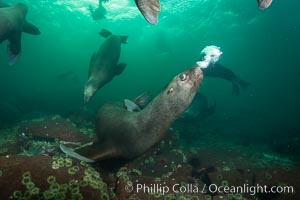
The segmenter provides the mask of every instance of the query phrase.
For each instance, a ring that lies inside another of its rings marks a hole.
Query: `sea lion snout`
[[[193,81],[195,86],[200,84],[198,83],[201,82],[202,82],[203,77],[203,73],[200,67],[195,67],[191,69],[191,74],[190,72],[191,80],[192,81]]]

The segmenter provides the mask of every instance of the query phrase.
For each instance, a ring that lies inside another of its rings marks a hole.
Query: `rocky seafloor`
[[[71,119],[65,119],[59,116],[49,117],[23,121],[14,127],[0,130],[0,199],[83,199],[104,200],[108,199],[123,200],[129,199],[152,200],[184,200],[188,199],[193,200],[240,200],[251,199],[270,200],[274,199],[283,200],[300,200],[299,190],[300,184],[299,165],[292,161],[255,147],[242,147],[222,142],[215,136],[208,136],[199,139],[200,147],[183,147],[179,142],[179,131],[175,128],[170,129],[165,139],[158,145],[141,156],[133,160],[112,160],[100,162],[93,164],[88,164],[69,157],[60,151],[59,146],[61,142],[74,148],[94,140],[93,124],[89,122],[74,123]],[[251,187],[258,184],[264,186],[268,189],[273,186],[281,187],[292,186],[294,192],[278,193],[259,193],[255,191],[242,193],[238,191],[222,192],[212,192],[207,187],[212,186],[233,188],[239,186]]]

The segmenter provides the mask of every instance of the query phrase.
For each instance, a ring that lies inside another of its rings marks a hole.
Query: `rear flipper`
[[[99,32],[99,36],[100,35],[105,38],[107,38],[111,35],[113,34],[109,31],[105,29],[103,29]],[[119,36],[121,40],[121,43],[126,44],[127,44],[127,42],[128,36]]]
[[[77,153],[72,149],[67,147],[62,144],[60,144],[60,148],[63,152],[69,156],[77,159],[88,163],[92,163],[96,161],[93,160],[88,158],[81,155]]]
[[[9,38],[9,44],[7,45],[8,59],[9,65],[14,65],[18,59],[20,55],[21,51],[21,33],[20,31],[18,32],[12,33]]]
[[[62,144],[60,144],[60,148],[63,152],[72,157],[83,161],[89,163],[95,162],[95,161],[99,160],[103,160],[112,158],[117,156],[118,155],[116,150],[115,149],[110,147],[106,147],[106,145],[101,144],[97,143],[93,143],[93,144],[86,146],[88,145],[84,145],[82,148],[78,149],[72,149],[67,147]]]
[[[236,79],[232,81],[232,91],[233,95],[239,95],[240,93],[240,86],[243,90],[247,90],[250,85],[250,83],[243,80],[239,78],[236,78]]]
[[[140,11],[145,18],[149,23],[154,25],[158,23],[158,14],[160,11],[160,1],[158,0],[135,0],[137,6]]]

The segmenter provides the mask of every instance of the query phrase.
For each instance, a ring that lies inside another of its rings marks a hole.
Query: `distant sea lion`
[[[273,0],[257,0],[259,9],[263,10],[266,9],[271,5],[272,1]]]
[[[27,22],[26,19],[27,11],[28,9],[26,5],[21,3],[19,3],[14,6],[10,7],[2,7],[6,5],[5,4],[1,4],[2,8],[0,8],[0,43],[1,43],[6,40],[10,41],[7,47],[8,49],[8,54],[9,64],[12,65],[16,62],[20,54],[21,50],[21,37],[22,31],[24,31],[31,34],[37,35],[40,33],[38,29],[33,25]]]
[[[89,77],[84,90],[84,102],[88,102],[95,92],[113,79],[117,75],[121,74],[127,65],[123,63],[118,64],[119,59],[121,50],[121,43],[126,44],[127,36],[120,36],[114,35],[110,32],[104,29],[99,33],[103,37],[107,38],[97,51],[92,56],[90,61],[89,72]]]
[[[104,8],[102,3],[105,2],[109,1],[107,0],[98,0],[98,6],[95,10],[92,5],[89,5],[89,10],[94,21],[95,20],[100,20],[105,18],[106,13],[106,9]]]
[[[62,145],[61,146],[62,151],[69,155],[87,162],[92,162],[106,159],[117,158],[131,159],[136,157],[145,152],[164,138],[165,134],[170,126],[186,109],[191,103],[196,93],[203,78],[202,70],[198,67],[193,67],[174,77],[164,90],[149,103],[145,108],[138,112],[131,112],[126,109],[123,103],[115,103],[105,104],[98,112],[96,122],[96,131],[98,142],[74,151]]]
[[[185,112],[183,112],[181,116],[177,119],[177,122],[190,123],[196,123],[204,119],[205,119],[215,113],[216,107],[216,101],[211,105],[209,105],[208,101],[206,97],[206,96],[199,92],[197,92],[191,104]]]

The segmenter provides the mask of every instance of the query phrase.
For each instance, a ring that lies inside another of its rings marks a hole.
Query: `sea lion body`
[[[15,63],[21,52],[21,35],[23,30],[24,24],[26,24],[27,7],[25,4],[19,3],[14,6],[10,7],[6,7],[0,8],[0,43],[1,43],[6,40],[10,41],[9,42],[8,47],[7,45],[8,51],[9,64],[11,65]]]
[[[120,36],[114,35],[109,32],[105,30],[102,30],[101,35],[108,38],[104,42],[99,48],[98,51],[93,54],[90,61],[89,72],[89,77],[87,82],[85,86],[84,94],[84,98],[85,102],[88,102],[95,92],[102,87],[112,80],[114,76],[118,75],[122,73],[126,66],[123,62],[119,64],[118,63],[120,57],[121,47],[121,43],[126,43],[127,36]]]
[[[165,89],[157,96],[142,110],[138,112],[128,112],[123,103],[113,103],[105,104],[98,112],[96,122],[96,132],[98,141],[91,146],[87,146],[77,150],[74,152],[62,145],[62,150],[66,153],[77,158],[86,158],[83,160],[90,162],[113,158],[122,158],[129,159],[134,158],[140,155],[162,140],[171,124],[180,116],[191,103],[196,93],[203,78],[202,72],[199,67],[194,67],[174,77]],[[81,157],[74,156],[75,154]]]

